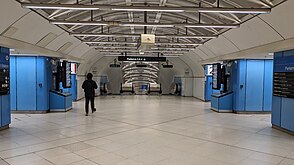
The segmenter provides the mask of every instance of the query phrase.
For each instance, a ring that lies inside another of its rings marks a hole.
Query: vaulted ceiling
[[[294,48],[293,40],[294,34],[293,28],[294,24],[292,17],[294,13],[293,7],[294,1],[289,0],[285,1],[281,0],[220,0],[219,6],[223,8],[272,8],[271,13],[259,15],[253,14],[219,13],[200,13],[201,24],[241,24],[240,28],[233,29],[205,27],[206,28],[192,27],[187,28],[182,24],[199,24],[199,12],[162,12],[148,11],[146,16],[143,11],[124,11],[102,10],[85,11],[81,10],[41,9],[28,9],[21,7],[21,3],[46,4],[76,4],[77,0],[30,0],[18,1],[6,0],[1,2],[0,9],[0,45],[16,49],[14,53],[23,54],[35,54],[65,58],[78,61],[82,63],[79,72],[83,74],[88,71],[94,66],[102,67],[103,66],[107,67],[109,63],[113,61],[113,57],[104,57],[112,53],[102,50],[103,48],[112,49],[117,49],[121,45],[117,44],[96,44],[84,43],[81,41],[126,42],[137,42],[138,37],[108,36],[76,36],[69,33],[101,33],[103,28],[103,33],[108,34],[114,33],[133,34],[139,34],[144,33],[144,27],[140,26],[107,26],[71,25],[54,25],[48,21],[91,21],[102,22],[145,23],[144,18],[147,18],[147,23],[155,25],[160,24],[176,24],[182,26],[168,27],[159,27],[147,26],[147,32],[159,35],[171,35],[168,37],[157,38],[157,42],[172,43],[203,43],[199,46],[168,45],[161,45],[156,47],[162,47],[183,48],[180,50],[166,50],[165,55],[182,55],[177,58],[169,59],[183,67],[188,66],[192,71],[194,76],[203,74],[202,64],[224,59],[242,58],[246,57],[257,58],[264,57],[270,52]],[[97,1],[83,0],[79,0],[78,3],[82,5],[97,5],[134,6],[148,6],[149,8],[161,6],[172,7],[194,8],[199,8],[199,0],[152,0],[148,1],[138,0],[101,0]],[[200,7],[215,7],[219,5],[216,0],[202,0]],[[187,36],[209,36],[214,35],[219,36],[216,38],[203,38],[175,37],[176,35]],[[155,50],[149,54],[158,54]]]

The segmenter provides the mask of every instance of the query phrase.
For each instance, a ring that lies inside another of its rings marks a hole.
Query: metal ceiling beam
[[[209,7],[176,7],[154,6],[126,6],[104,5],[94,5],[72,4],[52,4],[46,3],[48,4],[42,3],[22,3],[22,7],[24,8],[37,9],[44,9],[65,10],[102,10],[123,11],[142,11],[163,12],[195,12],[208,13],[212,12],[221,13],[238,13],[253,14],[270,13],[272,9],[268,8],[231,8]]]
[[[111,22],[103,21],[55,21],[51,20],[50,22],[51,24],[60,25],[75,25],[94,26],[135,26],[142,27],[146,26],[153,27],[182,27],[201,28],[239,28],[240,26],[240,24],[212,24],[192,23],[151,23],[131,22],[133,23],[127,22],[123,22],[109,21]]]
[[[74,36],[91,37],[137,37],[137,38],[141,37],[141,34],[123,34],[117,33],[119,34],[112,33],[114,34],[97,33],[69,33],[69,34]],[[163,34],[159,34],[154,36],[157,38],[208,38],[210,39],[219,37],[216,35],[179,35]]]

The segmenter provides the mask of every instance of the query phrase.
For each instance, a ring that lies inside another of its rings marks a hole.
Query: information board
[[[273,92],[274,96],[285,97],[290,98],[294,98],[294,51],[284,51],[286,52],[281,52],[275,53],[274,62],[274,90]]]
[[[0,95],[5,95],[9,94],[10,89],[10,85],[9,63],[9,49],[7,48],[0,47]]]

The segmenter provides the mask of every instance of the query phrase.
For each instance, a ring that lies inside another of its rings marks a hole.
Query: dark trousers
[[[93,112],[95,108],[94,105],[94,97],[90,97],[86,96],[85,99],[85,106],[86,114],[90,113],[89,112],[89,100],[91,103],[91,108]]]

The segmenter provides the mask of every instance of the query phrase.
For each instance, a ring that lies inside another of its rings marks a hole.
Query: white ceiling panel
[[[294,18],[293,20],[294,12],[294,0],[289,0],[273,9],[272,8],[272,13],[269,15],[261,15],[260,17],[266,21],[268,23],[276,30],[285,38],[287,39],[292,38],[294,37],[294,29],[293,31],[294,23]]]
[[[211,50],[214,54],[218,56],[221,55],[230,53],[234,52],[239,51],[239,49],[227,39],[223,36],[219,36],[218,38],[208,41],[210,42],[205,43],[205,46]]]
[[[92,48],[89,48],[89,46],[85,44],[82,44],[81,42],[81,44],[77,46],[73,49],[72,49],[70,53],[67,53],[70,55],[75,57],[79,57],[83,56],[86,52],[90,50]]]
[[[27,9],[24,9],[20,8],[20,4],[18,2],[11,0],[3,0],[1,1],[0,10],[0,21],[1,19],[0,28],[0,35],[4,31],[17,20],[27,13],[31,11]]]
[[[73,44],[67,49],[67,51],[66,49],[64,53],[68,53],[75,47],[82,42],[79,41],[79,40],[71,36],[64,32],[65,33],[63,33],[57,37],[54,41],[49,44],[46,48],[56,51],[62,46],[66,43],[69,42]]]
[[[263,45],[277,41],[284,39],[269,26],[263,21],[257,17],[256,17],[241,25],[241,28],[237,29],[234,29],[229,31],[224,34],[227,38],[233,42],[236,46],[242,50]]]
[[[212,58],[217,56],[211,51],[211,50],[206,47],[206,44],[200,46],[196,49],[199,49],[209,57],[207,58]]]
[[[195,49],[197,50],[193,50],[193,53],[197,54],[197,56],[198,54],[200,58],[204,60],[210,58],[208,56],[199,49]]]
[[[49,22],[40,16],[33,12],[31,12],[16,23],[15,22],[14,27],[18,28],[19,30],[15,31],[17,32],[12,35],[12,38],[18,39],[19,40],[24,41],[28,43],[35,44],[39,41],[49,33],[51,32],[52,33],[59,35],[63,32],[61,29],[53,25],[49,24]]]

